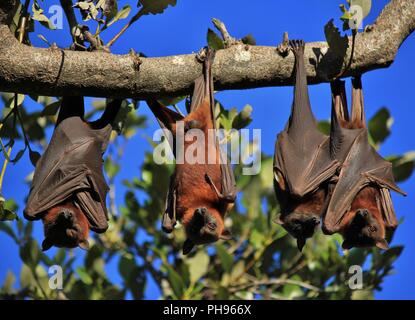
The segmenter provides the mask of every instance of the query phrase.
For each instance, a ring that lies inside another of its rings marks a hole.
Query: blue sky
[[[324,41],[324,26],[332,17],[340,27],[340,0],[329,0],[311,1],[307,0],[285,1],[258,0],[254,2],[245,0],[211,1],[178,0],[176,7],[171,7],[162,15],[146,16],[141,19],[120,38],[112,49],[113,53],[127,53],[130,48],[143,52],[148,56],[163,56],[196,52],[206,44],[206,33],[208,27],[212,28],[211,18],[215,17],[225,22],[230,33],[236,37],[242,37],[249,33],[253,33],[258,45],[276,46],[281,40],[283,32],[287,31],[291,39],[302,38],[307,42],[316,41]],[[392,133],[380,150],[381,155],[399,154],[415,149],[412,124],[415,114],[413,103],[413,77],[415,66],[413,60],[415,49],[415,36],[411,35],[400,49],[393,65],[389,69],[376,70],[364,75],[363,80],[367,118],[371,117],[380,107],[387,106],[394,118]],[[292,97],[292,87],[283,88],[264,88],[252,90],[219,92],[216,97],[227,107],[236,107],[240,110],[246,103],[253,106],[253,121],[249,128],[262,128],[262,151],[268,154],[273,154],[275,136],[284,126],[289,114]],[[398,218],[404,217],[404,223],[398,228],[392,245],[405,244],[405,250],[395,265],[395,274],[388,277],[383,286],[383,291],[377,293],[375,297],[383,299],[415,299],[415,275],[412,264],[415,260],[415,217],[414,213],[415,183],[413,177],[400,185],[408,194],[406,198],[393,194],[394,203]],[[126,151],[130,156],[124,158],[123,167],[117,181],[130,177],[132,172],[139,174],[138,169],[146,150],[150,150],[150,145],[143,139],[145,135],[151,136],[157,125],[150,116],[148,129],[141,131],[128,143]],[[8,168],[3,191],[5,197],[15,197],[21,205],[29,187],[23,181],[33,169],[26,154],[19,163]],[[0,233],[0,284],[8,270],[19,271],[18,250],[11,240]],[[330,91],[328,83],[310,87],[310,93],[313,110],[319,119],[330,119]],[[65,24],[65,29],[51,32],[43,28],[37,28],[37,33],[42,33],[51,42],[56,42],[59,47],[69,46],[68,28]],[[384,0],[377,0],[373,3],[372,12],[364,23],[372,23],[388,1]],[[108,40],[124,23],[119,21],[116,27],[105,32],[104,39]],[[146,298],[158,298],[158,293],[150,282]],[[117,188],[118,202],[122,204],[123,186]],[[144,104],[139,109],[139,113],[151,116]],[[42,233],[39,222],[34,230],[40,240]],[[26,105],[32,110],[39,109],[39,105],[30,102]],[[46,45],[35,37],[32,37],[34,44],[38,46]],[[107,271],[111,277],[115,266],[111,265]],[[120,0],[120,8],[128,2]],[[59,2],[54,0],[47,3],[53,4]]]

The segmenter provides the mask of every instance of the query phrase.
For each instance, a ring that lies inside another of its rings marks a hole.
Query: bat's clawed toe
[[[291,40],[290,39],[289,44],[291,48],[295,53],[298,52],[304,52],[305,42],[302,40]]]

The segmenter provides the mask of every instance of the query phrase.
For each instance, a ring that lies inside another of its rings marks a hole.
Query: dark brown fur
[[[302,40],[290,41],[290,45],[295,57],[295,75],[294,98],[290,118],[285,128],[278,136],[275,149],[274,162],[274,189],[280,205],[281,214],[275,221],[280,224],[293,236],[297,239],[297,248],[301,251],[307,239],[311,237],[319,224],[327,201],[327,182],[335,174],[338,162],[330,158],[329,149],[329,137],[318,130],[317,123],[312,111],[309,99],[304,58],[305,45]]]

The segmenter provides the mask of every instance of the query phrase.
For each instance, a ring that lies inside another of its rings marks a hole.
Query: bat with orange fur
[[[392,171],[392,164],[381,157],[369,143],[364,111],[364,106],[361,80],[359,76],[352,80],[352,114],[350,120],[345,95],[344,82],[337,80],[331,84],[333,98],[330,151],[332,156],[342,163],[336,184],[331,186],[331,198],[323,221],[323,231],[327,234],[340,233],[344,237],[343,248],[348,249],[355,247],[367,247],[376,246],[382,249],[388,249],[388,244],[385,238],[387,229],[396,229],[397,222],[390,194],[390,189],[405,195],[395,183]]]
[[[37,163],[24,215],[29,220],[43,220],[45,238],[42,244],[43,250],[47,250],[52,246],[72,248],[78,246],[84,249],[88,248],[88,239],[89,230],[99,233],[105,232],[108,227],[108,219],[106,205],[106,196],[109,189],[104,178],[102,154],[106,151],[112,128],[111,124],[120,109],[122,100],[114,100],[108,104],[101,118],[93,122],[84,121],[84,102],[83,97],[63,97],[57,122],[50,143],[42,156]]]
[[[281,213],[275,221],[280,224],[293,236],[297,239],[297,247],[301,251],[307,239],[311,237],[320,223],[320,220],[327,203],[327,182],[335,173],[338,167],[338,161],[330,157],[329,148],[329,136],[325,135],[319,131],[316,120],[312,112],[309,99],[304,58],[305,43],[300,40],[290,41],[290,45],[295,57],[295,76],[294,99],[289,120],[284,130],[278,135],[275,147],[274,164],[274,187],[280,207]]]
[[[203,63],[203,75],[196,79],[191,101],[190,111],[187,116],[183,116],[178,113],[167,108],[157,101],[147,101],[149,106],[163,128],[169,130],[175,138],[182,134],[183,147],[172,144],[173,152],[176,158],[176,167],[171,179],[162,221],[162,229],[168,233],[172,232],[177,218],[184,226],[187,238],[183,246],[183,254],[188,254],[195,245],[211,243],[221,239],[230,239],[230,232],[224,227],[224,218],[234,204],[236,196],[236,184],[231,166],[220,151],[218,139],[214,134],[216,127],[214,116],[214,110],[213,83],[211,69],[215,52],[208,48]],[[183,162],[177,161],[177,155],[180,147],[186,156],[193,150],[203,150],[203,156],[196,161],[190,160],[185,156]],[[197,131],[203,134],[203,139],[195,139]],[[214,139],[208,139],[213,134]]]

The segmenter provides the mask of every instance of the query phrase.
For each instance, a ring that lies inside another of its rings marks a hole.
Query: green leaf
[[[93,279],[91,277],[85,269],[84,267],[78,267],[76,270],[76,271],[79,276],[79,277],[83,283],[87,285],[91,285],[93,283]]]
[[[131,275],[133,271],[136,267],[136,263],[133,255],[129,253],[127,253],[122,256],[119,262],[118,268],[120,273],[123,278],[128,280]]]
[[[385,140],[390,134],[390,129],[393,123],[393,119],[390,114],[389,110],[387,108],[383,107],[372,117],[368,123],[368,129],[373,142],[375,143],[375,147],[378,148]]]
[[[245,44],[252,45],[256,45],[256,41],[252,34],[249,34],[245,36],[240,40]]]
[[[29,154],[30,160],[33,166],[36,167],[36,163],[37,163],[41,156],[40,153],[32,150],[29,150]]]
[[[167,274],[168,280],[175,296],[177,297],[175,298],[181,298],[185,290],[185,286],[182,280],[182,279],[176,271],[170,266],[165,266],[167,270]]]
[[[1,210],[0,208],[0,221],[9,221],[18,220],[18,217],[16,213],[10,210],[6,209]]]
[[[111,25],[119,20],[120,20],[124,19],[128,17],[131,11],[131,6],[129,5],[125,5],[121,10],[117,12],[117,13],[111,21],[105,26],[111,26]]]
[[[265,239],[263,234],[261,233],[256,229],[254,229],[251,233],[249,240],[255,249],[260,249],[263,245],[263,243]]]
[[[16,280],[16,278],[13,272],[9,271],[8,270],[2,290],[6,292],[7,294],[11,294],[13,290],[13,286]]]
[[[186,264],[188,265],[189,269],[190,276],[190,280],[192,284],[196,283],[200,278],[204,276],[208,269],[209,263],[209,256],[203,250],[199,250],[193,257],[186,260]]]
[[[224,44],[222,40],[213,30],[209,28],[207,34],[207,40],[208,46],[214,49],[215,50],[219,50],[224,48]]]
[[[414,170],[415,166],[415,151],[411,151],[401,156],[390,156],[386,158],[388,161],[392,162],[393,168],[393,172],[396,182],[402,182],[408,179],[412,174]]]
[[[66,257],[66,250],[63,248],[59,248],[54,258],[55,263],[59,265],[62,265]]]
[[[24,263],[33,269],[37,266],[40,260],[40,252],[38,244],[36,240],[32,238],[29,239],[29,240],[25,242],[23,246],[20,249],[20,257]]]
[[[13,228],[7,223],[0,223],[0,231],[2,231],[11,237],[16,243],[17,245],[19,242],[19,240],[17,236],[13,230]]]
[[[112,161],[110,157],[107,157],[104,163],[104,167],[109,179],[113,179],[118,173],[120,169],[120,165],[119,164]]]
[[[400,256],[404,248],[403,246],[395,246],[387,250],[383,253],[381,257],[381,261],[380,265],[383,266],[388,266],[392,265],[395,260]]]
[[[61,104],[61,101],[59,100],[54,102],[53,102],[49,104],[44,108],[40,114],[41,117],[50,116],[55,116],[58,111]]]
[[[217,244],[216,247],[218,257],[225,272],[228,273],[230,272],[232,267],[234,258],[233,257],[232,255],[228,253],[224,246],[221,244]]]
[[[163,13],[166,8],[170,5],[175,6],[177,1],[175,0],[139,0],[139,3],[142,7],[140,11],[142,15],[153,14],[159,14]]]
[[[180,96],[176,97],[168,97],[160,99],[158,99],[158,102],[165,106],[171,106],[176,105],[187,97],[188,96]]]
[[[41,23],[41,24],[49,29],[53,30],[57,29],[56,28],[47,17],[47,16],[43,14],[44,10],[40,8],[36,0],[32,5],[32,13],[33,11],[32,19],[37,21]]]
[[[354,300],[373,300],[374,298],[373,292],[370,290],[355,290],[352,292],[352,296],[351,299]]]
[[[236,129],[238,130],[246,127],[252,122],[252,118],[251,115],[253,110],[252,106],[247,104],[248,105],[245,105],[243,109],[233,120],[232,124],[232,128]]]
[[[318,127],[319,131],[323,133],[324,134],[329,135],[330,133],[330,122],[325,120],[321,121],[318,122]]]
[[[32,288],[34,285],[35,287],[35,280],[32,273],[31,269],[25,264],[23,264],[20,273],[20,286],[23,288]]]
[[[20,149],[14,158],[9,161],[14,164],[18,162],[22,157],[24,155],[25,149],[22,149],[21,151]]]
[[[366,259],[367,255],[367,250],[360,248],[353,248],[353,249],[349,251],[349,253],[347,257],[347,261],[348,265],[358,265],[362,266]]]

